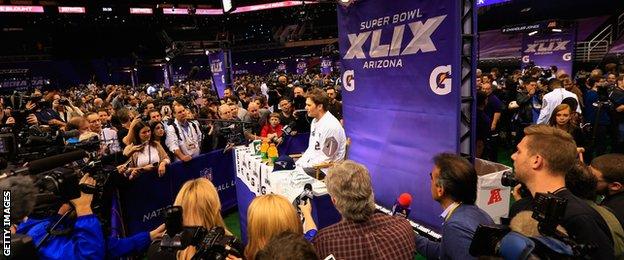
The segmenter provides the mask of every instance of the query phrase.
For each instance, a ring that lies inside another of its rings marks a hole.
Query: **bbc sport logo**
[[[433,69],[430,75],[429,82],[430,87],[433,92],[438,95],[446,95],[450,93],[452,85],[452,80],[451,73],[452,69],[451,65],[445,65],[443,66],[439,66]]]

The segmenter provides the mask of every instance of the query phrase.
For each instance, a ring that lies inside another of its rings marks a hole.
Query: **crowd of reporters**
[[[220,135],[221,128],[238,129],[245,140],[266,138],[279,144],[285,121],[294,132],[305,132],[306,115],[294,113],[306,91],[328,84],[326,95],[334,94],[333,102],[340,98],[330,79],[316,81],[310,85],[304,85],[286,76],[281,76],[263,93],[263,84],[246,78],[237,80],[234,89],[227,89],[222,101],[212,97],[206,82],[190,82],[165,91],[156,89],[134,90],[127,87],[110,86],[100,89],[92,85],[85,90],[37,92],[32,95],[50,101],[51,107],[35,99],[28,99],[26,107],[30,113],[17,119],[8,111],[3,111],[1,120],[4,125],[54,125],[67,131],[77,130],[79,134],[67,142],[79,142],[96,137],[99,141],[98,154],[115,163],[117,172],[111,183],[130,181],[142,174],[166,174],[167,165],[175,161],[185,162],[200,154],[232,144],[232,133]],[[255,198],[248,209],[247,246],[232,239],[227,258],[264,259],[314,259],[332,256],[336,259],[411,259],[418,253],[428,258],[455,259],[469,259],[486,250],[472,249],[477,231],[484,226],[492,226],[494,221],[482,210],[474,205],[477,191],[477,176],[474,166],[464,158],[453,154],[432,155],[433,166],[430,175],[431,196],[441,207],[442,238],[437,240],[415,233],[407,219],[382,214],[375,210],[375,199],[369,172],[364,165],[351,161],[339,162],[329,170],[325,181],[331,200],[342,217],[340,222],[319,230],[314,222],[310,202],[296,206],[280,195],[266,195]],[[515,133],[516,152],[512,156],[516,178],[521,184],[514,189],[515,202],[510,213],[510,227],[513,233],[532,241],[540,241],[538,237],[553,237],[571,247],[570,251],[557,251],[547,245],[527,252],[539,257],[608,259],[622,257],[624,253],[622,200],[624,177],[624,155],[594,153],[584,158],[578,155],[598,149],[583,146],[573,131],[560,125],[558,104],[548,104],[555,118],[553,125],[521,124]],[[197,244],[175,251],[162,250],[159,241],[169,234],[164,226],[126,238],[110,236],[92,210],[93,195],[84,188],[78,197],[66,202],[53,216],[20,216],[14,219],[14,232],[29,235],[38,246],[38,256],[45,259],[79,258],[100,259],[147,253],[150,259],[190,259],[203,249]],[[221,207],[216,188],[207,178],[185,182],[172,204],[181,208],[181,225],[187,227],[222,228],[225,236],[232,236],[221,215]],[[566,205],[557,220],[563,233],[547,233],[535,219],[527,216],[526,210],[534,210],[540,194],[549,194],[564,200]],[[39,241],[48,236],[50,225],[67,213],[75,216],[60,225],[72,228],[67,234],[55,234],[40,246]],[[529,100],[534,104],[533,79],[526,79],[519,95],[529,93]],[[96,187],[96,180],[85,174],[80,181],[81,186]],[[478,98],[480,110],[484,110],[491,98],[487,94]],[[490,121],[487,139],[496,137],[490,134],[501,124]],[[3,189],[15,191],[21,187],[10,180]],[[530,116],[540,119],[542,111],[530,107]],[[488,82],[481,81],[481,89],[490,93]],[[518,109],[522,109],[524,99],[517,99]],[[31,187],[20,190],[29,193],[37,193]],[[559,81],[551,80],[550,85],[557,89]],[[569,114],[577,110],[567,106]]]

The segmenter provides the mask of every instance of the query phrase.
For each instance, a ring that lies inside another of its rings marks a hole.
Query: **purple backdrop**
[[[512,1],[510,0],[477,0],[476,6],[477,5],[478,7],[485,6],[495,4],[507,2]]]
[[[343,85],[343,104],[346,132],[352,141],[349,158],[366,165],[371,173],[377,203],[390,208],[402,192],[409,192],[414,198],[410,218],[429,227],[439,230],[441,223],[439,216],[442,208],[431,198],[429,173],[433,164],[431,160],[434,155],[441,152],[458,152],[459,147],[460,75],[460,12],[457,0],[398,0],[389,5],[386,1],[361,0],[348,7],[338,6],[339,40]]]
[[[573,58],[575,39],[575,34],[570,32],[564,32],[564,33],[530,36],[526,35],[523,40],[522,51],[522,62],[524,67],[532,62],[537,66],[545,68],[553,65],[571,75],[572,71]]]
[[[327,75],[331,74],[333,69],[332,62],[333,61],[329,58],[325,57],[321,59],[321,61],[320,70],[322,74]]]
[[[609,51],[609,53],[617,54],[622,53],[624,53],[624,36],[622,36],[619,40],[614,43]]]
[[[297,74],[301,74],[300,75],[305,73],[307,68],[307,64],[306,62],[302,60],[297,63],[297,70],[296,68]]]
[[[221,50],[216,52],[209,54],[210,67],[213,75],[212,78],[213,83],[217,91],[219,97],[223,97],[226,86],[226,82],[225,77],[226,77],[225,68],[225,62],[224,64],[226,52]]]

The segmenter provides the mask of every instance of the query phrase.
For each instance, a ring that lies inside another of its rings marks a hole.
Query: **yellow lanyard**
[[[458,204],[458,205],[449,212],[445,218],[445,222],[449,220],[452,214],[453,214],[455,210],[461,206],[461,203]]]

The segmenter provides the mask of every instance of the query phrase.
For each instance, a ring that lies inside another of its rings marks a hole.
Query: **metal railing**
[[[599,61],[603,59],[606,55],[614,39],[614,26],[610,24],[606,26],[591,39],[587,41],[579,42],[576,43],[575,56],[575,60],[583,62]]]
[[[575,59],[577,61],[585,62],[598,61],[602,60],[608,52],[611,42],[604,40],[599,41],[591,41],[577,42],[575,52],[576,52]]]

